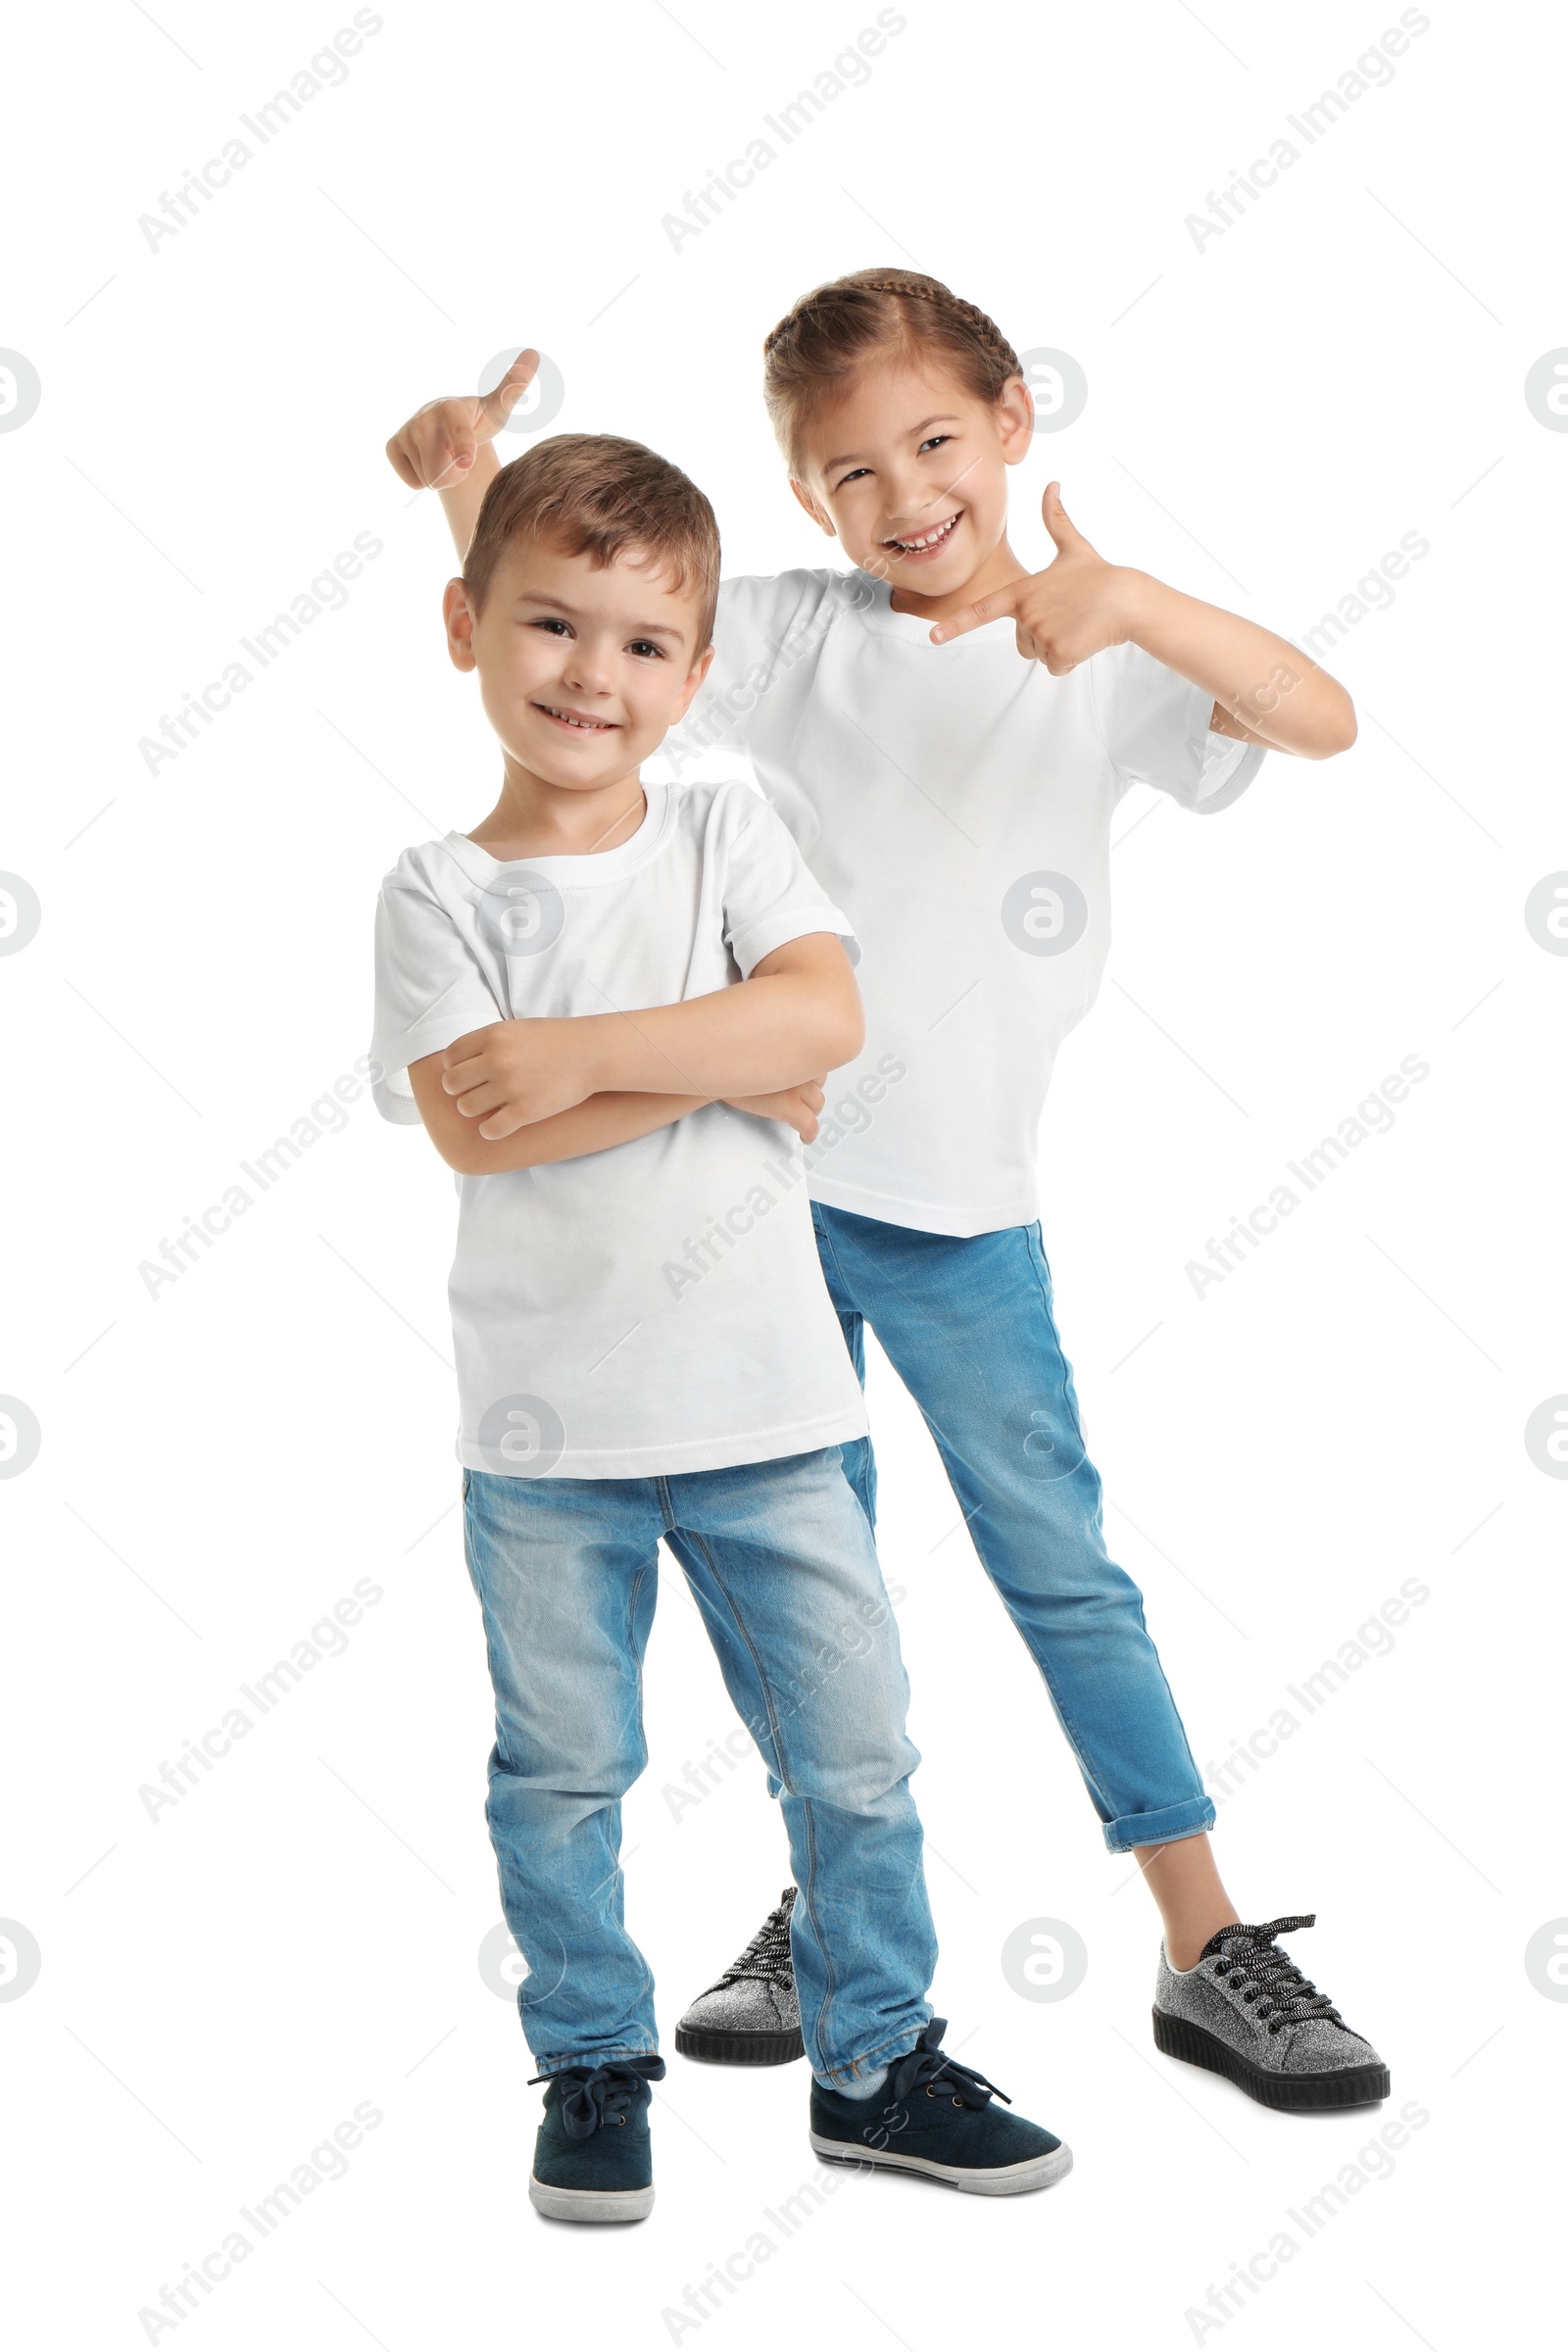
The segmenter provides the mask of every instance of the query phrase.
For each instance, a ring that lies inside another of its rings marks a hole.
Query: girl
[[[1112,811],[1130,785],[1144,782],[1203,814],[1228,807],[1254,777],[1266,748],[1319,760],[1354,741],[1354,713],[1345,689],[1276,634],[1102,559],[1068,519],[1054,482],[1043,500],[1055,561],[1032,576],[1006,540],[1006,470],[1029,454],[1034,409],[1017,355],[986,314],[920,272],[870,269],[814,289],[765,338],[764,396],[796,498],[855,567],[728,580],[719,594],[714,666],[674,748],[677,764],[719,743],[740,750],[860,943],[866,1048],[808,1158],[821,1266],[858,1373],[867,1322],[926,1419],[979,1555],[1038,1667],[1113,1852],[1133,1853],[1163,1918],[1153,2024],[1159,2048],[1227,2076],[1268,2106],[1333,2108],[1387,2096],[1388,2070],[1276,1942],[1311,1915],[1245,1926],[1220,1881],[1207,1836],[1214,1819],[1131,1579],[1104,1551],[1100,1479],[1086,1452],[1038,1222],[1034,1155],[1056,1047],[1094,1002],[1108,946],[1108,852]],[[682,2019],[676,2046],[696,2057],[767,2064],[799,2054],[785,1895],[751,1946]],[[539,363],[528,351],[488,398],[431,403],[387,447],[404,482],[438,487],[461,552],[497,466],[492,440]],[[864,1440],[844,1449],[846,1473],[872,1518],[875,1463]]]

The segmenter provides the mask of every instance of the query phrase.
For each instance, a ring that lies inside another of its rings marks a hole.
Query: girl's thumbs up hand
[[[1134,593],[1142,574],[1108,564],[1074,525],[1061,504],[1059,482],[1050,483],[1042,501],[1043,519],[1056,551],[1052,564],[1041,572],[1022,578],[932,629],[932,641],[941,643],[1004,614],[1014,618],[1017,649],[1023,658],[1041,661],[1053,675],[1064,675],[1104,648],[1126,642],[1132,631]]]
[[[386,444],[386,454],[400,479],[411,488],[454,489],[471,469],[480,447],[493,441],[540,368],[540,353],[526,348],[489,394],[437,399],[420,408]]]

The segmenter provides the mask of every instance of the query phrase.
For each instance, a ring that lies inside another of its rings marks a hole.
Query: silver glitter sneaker
[[[1335,2109],[1380,2102],[1390,2095],[1390,2072],[1372,2046],[1346,2027],[1338,2011],[1276,1944],[1276,1936],[1313,1926],[1316,1915],[1295,1915],[1256,1926],[1232,1923],[1212,1936],[1191,1970],[1174,1971],[1161,1944],[1153,2011],[1154,2040],[1161,2052],[1223,2075],[1266,2107],[1297,2111]]]
[[[680,2054],[711,2063],[759,2066],[784,2064],[804,2055],[799,2006],[790,1953],[789,1921],[797,1890],[791,1885],[739,1958],[692,2005],[676,2027],[675,2045]]]

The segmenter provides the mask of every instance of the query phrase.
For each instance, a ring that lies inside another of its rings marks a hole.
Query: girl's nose
[[[894,481],[893,494],[897,503],[890,515],[890,520],[897,525],[918,526],[921,517],[946,495],[946,491],[919,477],[915,477],[906,482]]]

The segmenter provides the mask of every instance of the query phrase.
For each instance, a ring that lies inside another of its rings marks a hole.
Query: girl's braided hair
[[[764,398],[778,442],[794,474],[802,473],[804,428],[870,353],[897,350],[945,362],[969,393],[993,402],[1009,379],[1023,374],[1017,354],[988,315],[933,277],[914,270],[869,268],[830,281],[804,296],[764,339]]]

